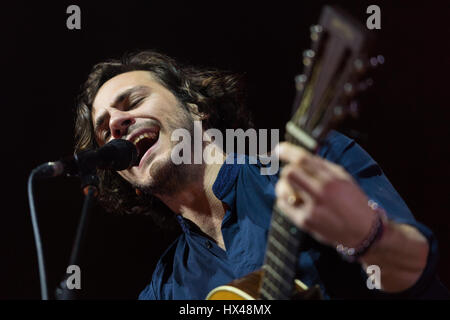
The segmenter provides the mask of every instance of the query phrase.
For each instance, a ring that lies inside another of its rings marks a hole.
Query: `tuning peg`
[[[300,74],[295,77],[295,82],[296,88],[298,91],[302,91],[304,88],[304,84],[305,84],[307,80],[307,76],[304,74]]]
[[[303,63],[305,66],[309,66],[311,64],[313,57],[314,59],[315,53],[313,50],[310,49],[303,51]]]
[[[348,112],[353,118],[357,118],[359,115],[359,105],[357,101],[351,101],[349,106],[348,107]]]
[[[369,62],[371,67],[376,67],[380,65],[384,64],[385,61],[384,56],[380,55],[376,55],[378,56],[372,57],[370,58]]]
[[[366,90],[374,84],[374,82],[372,78],[368,78],[363,80],[358,83],[358,91],[364,91]]]
[[[371,78],[367,78],[365,81],[365,82],[367,86],[367,87],[371,87],[374,83],[374,80]]]
[[[354,89],[353,85],[350,83],[348,82],[344,84],[344,91],[347,96],[351,96],[353,95],[355,90]]]
[[[344,111],[345,113],[344,107],[340,105],[338,105],[333,108],[334,117],[335,116],[337,118],[343,117],[344,115]]]
[[[358,73],[363,73],[365,71],[366,67],[364,62],[363,61],[363,60],[358,58],[354,60],[354,66],[355,68]]]
[[[353,64],[356,71],[361,74],[365,72],[369,69],[373,69],[385,63],[385,59],[383,55],[379,55],[368,58],[370,59],[364,58],[358,58],[354,60]]]
[[[310,27],[310,36],[312,41],[317,41],[321,32],[323,31],[323,27],[319,25],[314,25]]]

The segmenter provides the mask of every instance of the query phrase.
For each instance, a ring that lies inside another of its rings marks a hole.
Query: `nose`
[[[128,113],[129,112],[124,112],[119,110],[115,110],[111,115],[109,124],[111,132],[112,138],[116,139],[121,137],[127,134],[128,130],[128,128],[136,122],[135,118]]]

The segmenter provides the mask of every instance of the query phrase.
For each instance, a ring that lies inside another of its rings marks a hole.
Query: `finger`
[[[322,187],[321,181],[305,171],[304,168],[292,166],[288,166],[283,169],[282,174],[282,178],[287,180],[287,182],[295,192],[300,192],[304,191],[314,198],[319,198],[321,194]]]
[[[294,207],[290,206],[287,202],[280,198],[277,202],[277,206],[294,225],[304,231],[308,233],[319,242],[330,245],[335,243],[321,229],[322,224],[318,216],[321,213],[313,212],[313,208],[307,204],[303,206],[299,207]]]
[[[308,218],[308,213],[304,206],[294,207],[288,203],[285,199],[281,198],[277,198],[277,206],[289,220],[291,220],[294,225],[301,229],[305,231],[311,231],[311,227],[310,222]]]
[[[295,207],[300,205],[304,203],[304,202],[308,197],[305,193],[300,190],[295,191],[292,187],[286,180],[287,179],[280,179],[277,184],[275,190],[276,194],[278,198],[282,198],[286,201],[291,205]]]
[[[289,185],[285,179],[280,179],[276,185],[275,188],[275,192],[277,196],[286,200],[289,196],[290,195],[294,193],[294,192],[293,188]]]
[[[287,142],[283,142],[278,145],[277,150],[280,160],[285,162],[294,164],[301,165],[308,161],[313,155],[305,149],[299,146],[296,146]]]
[[[322,180],[328,178],[332,172],[328,166],[327,167],[328,162],[321,158],[312,154],[305,149],[301,147],[291,144],[282,142],[277,149],[281,160],[291,164],[295,165],[304,169],[308,173],[312,176],[322,179]]]
[[[329,168],[325,167],[321,164],[317,163],[318,158],[310,162],[305,165],[297,166],[299,165],[289,164],[282,169],[280,177],[284,178],[292,171],[301,171],[307,175],[311,179],[313,179],[323,184],[330,180],[334,174]]]

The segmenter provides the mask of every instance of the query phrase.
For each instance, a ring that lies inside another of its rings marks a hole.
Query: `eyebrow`
[[[149,87],[141,85],[140,86],[136,86],[125,90],[116,97],[111,105],[112,108],[116,108],[121,104],[134,93],[140,91],[149,91]],[[103,124],[108,115],[107,112],[103,112],[95,121],[94,130],[94,132],[97,132],[98,128]]]

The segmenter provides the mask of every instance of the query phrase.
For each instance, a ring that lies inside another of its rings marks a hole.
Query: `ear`
[[[196,104],[188,103],[187,104],[190,110],[190,112],[196,121],[197,120],[205,120],[209,118],[209,116],[205,113],[203,113],[199,112],[198,107]]]

